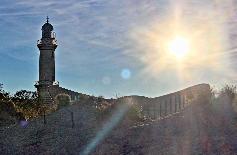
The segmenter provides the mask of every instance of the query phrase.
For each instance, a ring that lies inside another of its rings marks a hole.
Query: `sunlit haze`
[[[54,0],[50,1],[42,0],[12,1],[2,0],[0,10],[1,30],[0,63],[1,67],[0,74],[0,83],[3,83],[6,90],[12,92],[21,89],[35,90],[33,82],[38,80],[38,63],[39,51],[36,45],[37,40],[41,38],[41,26],[46,22],[46,18],[48,14],[50,23],[54,26],[54,30],[57,34],[58,46],[55,53],[56,61],[56,80],[60,82],[60,86],[84,93],[98,96],[113,97],[117,94],[122,95],[134,95],[157,96],[199,83],[209,83],[217,88],[227,83],[236,83],[236,54],[237,40],[235,3],[231,0],[217,1],[195,0],[154,0],[132,1],[128,0],[114,1],[97,0],[89,1],[79,1],[75,0],[63,1]]]
[[[176,37],[172,40],[170,41],[168,46],[169,52],[170,52],[176,57],[179,59],[181,59],[188,53],[190,49],[189,50],[190,46],[188,40],[179,36]]]

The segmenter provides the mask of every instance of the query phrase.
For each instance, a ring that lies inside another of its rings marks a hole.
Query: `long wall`
[[[58,85],[54,85],[48,88],[49,92],[49,94],[54,101],[56,100],[57,95],[65,94],[70,96],[70,98],[71,102],[75,102],[79,100],[82,94],[77,92],[75,92],[71,90],[57,86]]]
[[[209,84],[199,84],[173,93],[158,97],[154,98],[147,98],[143,101],[137,103],[140,105],[142,113],[147,117],[152,118],[150,119],[155,119],[163,117],[174,114],[180,111],[191,104],[196,104],[201,101],[206,103],[210,101],[210,88]]]
[[[200,102],[200,101],[205,102],[205,103],[210,101],[210,88],[209,84],[199,84],[176,92],[165,95],[159,97],[151,98],[139,96],[132,96],[132,97],[139,107],[144,116],[148,118],[155,119],[163,117],[174,114],[182,110],[191,104],[196,104]],[[65,88],[60,87],[56,85],[54,85],[50,87],[49,86],[48,90],[50,97],[52,100],[52,102],[56,100],[57,95],[62,94],[66,94],[70,96],[71,100],[71,102],[75,102],[79,101],[79,100],[83,94],[69,90]]]

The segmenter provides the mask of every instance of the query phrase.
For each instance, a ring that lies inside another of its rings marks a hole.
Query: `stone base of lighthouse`
[[[37,89],[38,94],[40,99],[42,103],[47,104],[54,104],[56,101],[58,95],[68,95],[70,98],[70,102],[74,102],[79,101],[79,100],[83,94],[64,88],[58,86],[60,85],[35,85],[35,86]]]

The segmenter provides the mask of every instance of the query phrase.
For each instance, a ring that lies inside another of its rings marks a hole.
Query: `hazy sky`
[[[233,0],[122,0],[27,0],[1,0],[0,11],[0,83],[3,83],[6,90],[12,92],[22,89],[35,90],[33,82],[38,80],[38,63],[39,51],[36,45],[37,40],[41,38],[41,26],[45,23],[47,14],[57,35],[58,45],[56,52],[56,79],[60,82],[60,86],[84,93],[109,97],[133,94],[151,96],[157,96],[177,90],[197,83],[209,83],[217,87],[227,83],[236,83],[237,29],[237,1]],[[190,55],[180,61],[167,54],[165,46],[175,35],[185,36],[191,42]]]

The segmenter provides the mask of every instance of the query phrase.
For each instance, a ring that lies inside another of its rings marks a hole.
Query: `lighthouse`
[[[36,82],[35,86],[40,97],[44,100],[48,99],[46,98],[52,98],[48,95],[50,95],[48,92],[49,87],[50,87],[54,85],[58,85],[58,82],[55,81],[55,51],[57,47],[56,33],[52,31],[54,30],[53,26],[49,23],[49,18],[47,17],[46,23],[42,26],[42,36],[40,40],[38,40],[37,45],[38,48],[40,52],[39,61],[39,81]]]

